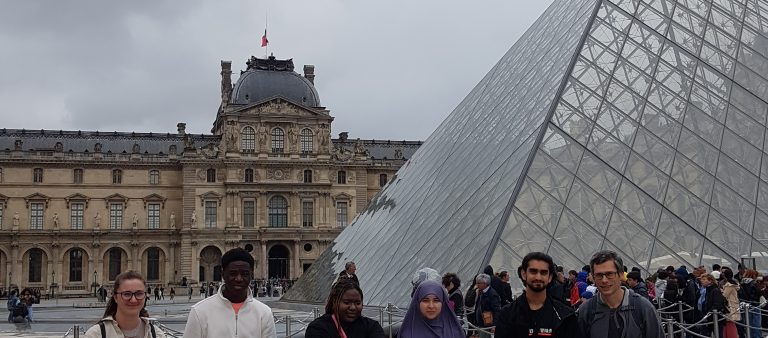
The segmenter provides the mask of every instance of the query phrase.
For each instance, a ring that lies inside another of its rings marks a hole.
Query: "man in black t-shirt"
[[[525,292],[510,304],[504,307],[499,315],[495,334],[496,338],[520,338],[527,337],[538,338],[542,337],[555,338],[565,338],[576,337],[577,331],[576,315],[571,307],[548,295],[547,289],[555,275],[555,264],[549,255],[539,252],[532,252],[525,256],[523,260],[520,273],[525,285]]]

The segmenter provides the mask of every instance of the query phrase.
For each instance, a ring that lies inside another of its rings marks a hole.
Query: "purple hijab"
[[[427,280],[420,283],[414,294],[402,324],[398,337],[409,338],[428,338],[432,337],[443,338],[463,338],[466,336],[456,316],[450,308],[448,302],[448,297],[447,293],[440,283],[435,281]],[[420,301],[429,295],[435,295],[442,303],[442,307],[438,318],[430,321],[424,318],[420,311]]]

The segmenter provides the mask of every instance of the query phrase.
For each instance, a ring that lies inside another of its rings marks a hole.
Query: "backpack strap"
[[[641,308],[640,304],[641,302],[640,297],[642,296],[633,293],[630,298],[629,301],[633,319],[638,326],[640,327],[642,336],[645,337],[646,335],[646,323],[644,319],[640,310]]]
[[[156,338],[156,333],[155,328],[152,322],[150,320],[149,323],[151,331],[152,338]]]
[[[106,334],[105,325],[103,321],[99,321],[100,330],[101,332],[101,336],[102,338],[106,338]]]

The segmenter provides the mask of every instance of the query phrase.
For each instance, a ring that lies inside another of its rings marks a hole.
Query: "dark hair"
[[[674,267],[670,265],[671,266],[667,266],[665,270],[671,274],[672,273],[676,270],[675,269]]]
[[[728,268],[723,268],[721,271],[721,277],[725,279],[727,282],[737,285],[740,284],[733,279],[734,275],[732,270]]]
[[[116,297],[121,282],[126,280],[137,279],[141,281],[146,286],[146,282],[142,275],[136,271],[130,270],[117,275],[115,278],[112,291],[112,297],[110,297],[108,302],[104,313],[103,318],[110,316],[114,317],[117,311],[118,306],[116,301],[114,297]],[[142,308],[139,314],[140,317],[149,317],[148,313],[145,308]]]
[[[503,277],[508,276],[509,273],[506,271],[501,271],[502,272],[499,272],[498,276],[501,278],[505,278]]]
[[[20,295],[22,295],[22,297],[25,293],[30,295],[33,296],[34,294],[34,292],[29,288],[25,288],[21,290]]]
[[[557,266],[556,269],[557,272],[564,272],[564,268],[561,266]]]
[[[576,270],[570,270],[569,269],[568,274],[571,275],[577,276],[578,274]]]
[[[247,262],[252,271],[255,265],[253,257],[245,249],[237,247],[228,251],[222,256],[221,261],[222,270],[227,268],[227,267],[231,262],[240,261]]]
[[[556,266],[551,256],[541,252],[531,252],[526,255],[523,259],[521,267],[523,271],[527,270],[530,260],[537,260],[547,262],[550,276],[554,275]]]
[[[332,288],[327,300],[325,308],[325,314],[333,314],[339,303],[343,294],[347,291],[352,290],[356,290],[360,293],[361,301],[363,300],[363,293],[360,287],[355,283],[350,280],[342,279],[336,283],[332,285]]]
[[[712,269],[712,271],[719,270],[721,269],[721,266],[718,264],[713,264]]]
[[[16,295],[18,295],[18,291],[20,290],[17,289],[12,289],[10,292],[10,294],[11,296]]]
[[[662,270],[658,272],[658,278],[661,279],[665,279],[669,278],[670,274],[666,270]]]
[[[589,265],[585,265],[582,267],[582,271],[591,272],[591,266]]]
[[[641,272],[641,269],[638,267],[633,267],[632,266],[631,271],[634,271]]]
[[[594,266],[598,264],[602,264],[611,260],[613,261],[616,268],[616,272],[620,272],[623,271],[623,262],[616,252],[609,250],[602,250],[594,254],[590,260],[590,264],[589,265],[590,271],[594,271]]]
[[[442,284],[447,288],[450,283],[453,283],[455,289],[459,289],[461,285],[461,282],[459,278],[456,273],[454,273],[448,272],[443,275],[442,280]],[[448,290],[449,292],[453,290]]]

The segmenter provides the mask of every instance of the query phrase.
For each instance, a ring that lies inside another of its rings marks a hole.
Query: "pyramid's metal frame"
[[[734,265],[744,260],[768,268],[768,161],[766,135],[768,103],[768,0],[556,0],[449,116],[350,227],[344,231],[285,297],[293,300],[323,302],[334,279],[347,260],[356,261],[366,304],[407,304],[412,273],[423,266],[457,273],[467,281],[485,264],[513,272],[527,251],[546,251],[567,269],[579,269],[597,249],[612,249],[623,255],[627,264],[649,271],[661,266]]]

